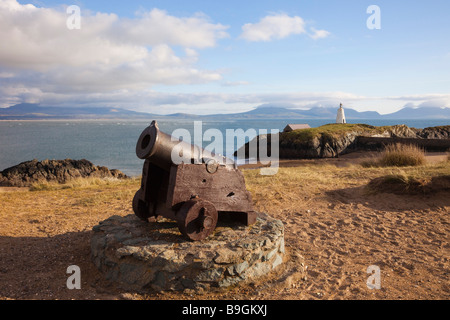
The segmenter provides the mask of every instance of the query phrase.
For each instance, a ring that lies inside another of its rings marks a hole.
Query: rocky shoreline
[[[72,179],[90,177],[127,179],[128,178],[124,173],[116,169],[109,169],[103,166],[97,166],[85,159],[79,160],[66,159],[64,160],[47,160],[39,161],[35,159],[34,160],[23,162],[15,166],[6,169],[0,172],[0,186],[7,187],[30,187],[33,183],[46,182],[53,182],[64,183]]]
[[[405,143],[415,143],[422,147],[428,148],[428,144],[437,151],[447,151],[450,147],[450,126],[444,126],[432,127],[421,129],[412,128],[405,125],[401,125],[378,127],[362,124],[330,124],[316,128],[295,130],[290,132],[282,132],[278,134],[279,144],[279,159],[301,159],[332,158],[355,151],[368,150],[373,150],[381,147],[385,144],[401,142],[403,138]],[[261,135],[256,137],[258,150],[260,143],[266,144],[269,155],[271,152],[271,141],[272,135]],[[248,142],[243,147],[236,151],[234,155],[241,159],[249,157],[249,146],[253,142]],[[436,142],[432,146],[432,142]]]

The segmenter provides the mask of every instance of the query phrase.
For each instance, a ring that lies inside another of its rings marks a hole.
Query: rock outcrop
[[[290,132],[285,132],[279,133],[279,159],[299,159],[330,158],[355,151],[364,149],[364,144],[358,141],[360,137],[380,138],[403,139],[409,139],[407,143],[427,139],[445,140],[450,139],[450,126],[445,126],[433,127],[422,129],[411,128],[405,125],[401,125],[377,127],[363,124],[330,124],[316,128],[295,130]],[[246,144],[239,150],[235,152],[235,156],[242,158],[249,158],[249,147],[252,142]],[[260,142],[266,144],[270,154],[271,141],[272,135],[262,135],[257,137],[258,151]],[[439,143],[437,147],[446,150],[447,143]],[[383,143],[390,142],[387,140],[383,140]],[[424,142],[422,145],[427,146]],[[450,148],[450,140],[448,144]]]
[[[426,128],[417,132],[417,136],[420,138],[429,139],[450,139],[450,126],[438,126],[436,127],[432,127]]]
[[[24,162],[12,167],[6,169],[0,172],[0,186],[15,187],[28,187],[37,182],[49,182],[53,181],[63,183],[71,179],[86,177],[95,177],[104,178],[109,177],[122,179],[128,177],[120,171],[115,169],[109,169],[103,166],[96,166],[89,161],[84,159],[80,160],[64,159],[66,160],[47,160],[39,161],[35,159],[33,160]]]

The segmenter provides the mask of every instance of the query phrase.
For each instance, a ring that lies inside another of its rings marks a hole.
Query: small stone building
[[[303,129],[307,129],[311,127],[307,124],[289,124],[284,128],[283,132],[289,132],[294,130]]]

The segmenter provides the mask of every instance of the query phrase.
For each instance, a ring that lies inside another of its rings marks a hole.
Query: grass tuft
[[[95,177],[90,178],[78,178],[70,180],[64,183],[59,183],[55,181],[50,182],[46,181],[33,183],[29,189],[31,191],[51,191],[69,189],[75,189],[93,187],[104,186],[108,186],[117,184],[121,184],[134,183],[134,179],[119,179],[111,177],[101,178]]]
[[[373,179],[369,182],[367,186],[369,190],[376,193],[379,192],[399,194],[413,194],[424,193],[424,188],[427,184],[427,181],[412,176],[408,176],[404,174],[398,174],[394,175],[388,175],[380,177]]]
[[[398,144],[388,145],[386,148],[380,160],[380,164],[383,166],[420,166],[426,163],[424,150],[414,145],[402,144],[396,143]]]
[[[426,164],[425,154],[424,150],[419,147],[415,145],[397,143],[386,146],[379,159],[369,160],[364,161],[360,164],[365,168],[376,167],[397,167],[416,166],[420,166]]]
[[[450,189],[450,175],[443,175],[425,178],[421,178],[414,176],[408,176],[404,174],[399,174],[395,175],[388,175],[372,179],[367,185],[368,191],[376,193],[383,192],[383,193],[406,194],[427,194],[441,192],[448,192]]]

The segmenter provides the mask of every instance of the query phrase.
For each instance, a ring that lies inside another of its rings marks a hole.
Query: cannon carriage
[[[162,216],[177,222],[180,232],[190,240],[202,240],[209,236],[215,229],[219,216],[229,212],[234,219],[248,225],[253,224],[256,220],[256,214],[253,209],[251,194],[246,190],[244,176],[231,159],[213,154],[199,147],[174,138],[159,130],[157,123],[153,121],[141,134],[136,145],[136,153],[139,158],[145,160],[143,166],[141,184],[133,199],[133,211],[141,219],[147,221],[151,217]]]

